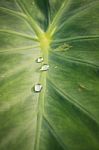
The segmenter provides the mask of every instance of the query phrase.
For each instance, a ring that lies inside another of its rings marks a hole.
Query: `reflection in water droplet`
[[[36,62],[39,63],[43,62],[43,57],[40,57],[36,59]]]
[[[35,84],[34,89],[35,92],[41,92],[42,88],[43,88],[41,84]]]
[[[49,65],[48,64],[44,64],[41,68],[40,70],[43,71],[45,71],[49,70]]]

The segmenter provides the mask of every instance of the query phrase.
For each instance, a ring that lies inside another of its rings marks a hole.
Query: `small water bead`
[[[46,71],[49,70],[49,65],[47,64],[43,64],[43,65],[40,70],[42,71]]]
[[[36,59],[36,62],[39,63],[43,62],[43,57],[40,57]]]
[[[35,92],[41,92],[42,88],[43,88],[41,84],[35,84],[34,89]]]

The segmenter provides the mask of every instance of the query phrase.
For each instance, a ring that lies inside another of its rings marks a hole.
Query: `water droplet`
[[[41,68],[40,70],[43,71],[45,71],[49,70],[49,65],[48,64],[44,64]]]
[[[35,84],[34,89],[35,92],[41,92],[42,88],[43,88],[41,84]]]
[[[43,57],[40,57],[36,59],[36,62],[39,63],[43,62]]]

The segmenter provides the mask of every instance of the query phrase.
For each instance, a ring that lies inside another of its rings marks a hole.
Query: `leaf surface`
[[[42,2],[38,0],[1,0],[0,3],[0,150],[78,150],[99,150],[99,4],[98,0],[56,0],[42,0]],[[44,57],[44,61],[48,63],[50,67],[48,71],[44,72],[39,71],[42,65],[41,63],[36,63],[36,59],[41,56]],[[39,94],[34,91],[34,85],[40,83],[44,86]],[[43,39],[44,34],[50,39],[50,45],[48,45],[49,39]],[[47,49],[48,55],[46,52]]]

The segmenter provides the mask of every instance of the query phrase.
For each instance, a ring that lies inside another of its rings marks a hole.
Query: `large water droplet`
[[[40,57],[36,59],[36,62],[39,63],[43,62],[43,57]]]
[[[46,71],[49,70],[49,65],[47,64],[43,64],[43,65],[40,70],[42,71]]]
[[[43,88],[41,84],[35,84],[34,89],[35,92],[41,92],[42,88]]]

